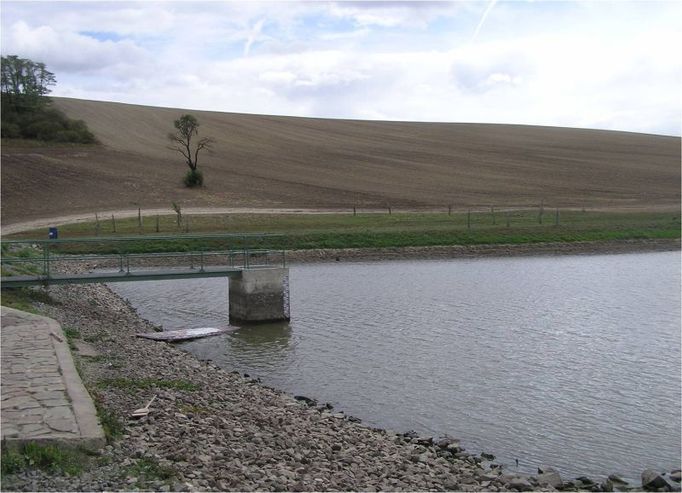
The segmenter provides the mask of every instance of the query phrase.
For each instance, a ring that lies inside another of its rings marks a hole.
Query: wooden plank
[[[171,342],[193,339],[218,335],[235,331],[238,327],[225,327],[221,328],[203,327],[204,328],[182,329],[180,330],[135,334],[139,337],[153,340]]]

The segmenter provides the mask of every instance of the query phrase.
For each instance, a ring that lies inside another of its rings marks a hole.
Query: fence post
[[[492,223],[494,225],[496,225],[496,219],[494,207],[492,204],[491,207]]]
[[[560,216],[559,209],[557,206],[556,211],[555,222],[555,226],[558,226],[560,222]]]
[[[471,229],[471,209],[468,209],[467,216],[467,229]]]
[[[452,210],[452,205],[448,205],[448,215],[451,216]]]
[[[159,217],[160,216],[156,215],[156,232],[158,233],[160,231],[159,226]]]
[[[506,227],[509,228],[510,226],[510,212],[507,211],[506,216]]]
[[[540,204],[539,209],[538,220],[539,224],[543,224],[544,203],[544,199],[543,199]]]
[[[113,232],[116,233],[116,223],[114,215],[112,213],[112,220]]]
[[[138,225],[141,229],[142,227],[142,222],[141,209],[142,208],[138,207]]]
[[[96,213],[96,236],[99,236],[100,230],[100,223],[98,215],[98,213]]]

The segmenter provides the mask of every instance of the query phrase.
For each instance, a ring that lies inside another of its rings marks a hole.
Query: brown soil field
[[[68,214],[85,214],[108,210],[168,208],[173,201],[185,207],[338,209],[391,207],[413,209],[488,207],[530,207],[542,202],[549,207],[581,207],[607,209],[678,210],[680,206],[680,138],[623,132],[513,125],[356,121],[270,116],[183,110],[61,98],[54,98],[54,103],[71,117],[85,120],[102,144],[91,146],[41,145],[4,141],[2,148],[2,225]],[[205,176],[205,187],[187,190],[181,182],[187,168],[181,156],[168,148],[167,134],[173,130],[173,121],[185,112],[196,116],[200,123],[200,135],[215,139],[212,150],[199,156],[199,167]]]

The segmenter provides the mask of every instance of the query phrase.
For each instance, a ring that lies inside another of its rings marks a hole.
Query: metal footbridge
[[[258,234],[207,234],[197,235],[105,237],[40,240],[22,240],[2,241],[2,273],[0,284],[2,288],[67,284],[100,283],[212,277],[240,277],[246,270],[281,268],[286,268],[286,254],[284,250],[273,250],[246,248],[242,245],[260,243],[265,238],[279,236]],[[192,245],[197,250],[177,252],[168,251],[179,242]],[[142,243],[147,250],[161,250],[148,253],[135,253],[130,250],[139,249]],[[103,250],[108,253],[69,254],[74,249],[81,252]],[[236,243],[241,248],[229,248]]]

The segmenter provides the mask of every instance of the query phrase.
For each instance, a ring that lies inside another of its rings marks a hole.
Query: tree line
[[[53,106],[51,99],[47,96],[51,91],[50,87],[56,84],[56,76],[46,68],[45,64],[13,55],[1,57],[1,71],[0,92],[1,134],[2,138],[20,138],[54,142],[91,143],[98,142],[83,120],[69,119],[63,112]]]

